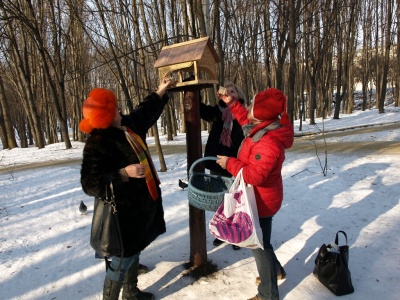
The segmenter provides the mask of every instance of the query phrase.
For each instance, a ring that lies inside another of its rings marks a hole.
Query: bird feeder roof
[[[155,68],[158,68],[171,65],[176,65],[182,63],[194,61],[200,61],[206,58],[209,60],[209,56],[213,58],[213,63],[217,63],[220,61],[218,56],[213,46],[209,37],[205,37],[198,39],[175,44],[163,47],[154,65]],[[204,55],[211,53],[211,55]]]

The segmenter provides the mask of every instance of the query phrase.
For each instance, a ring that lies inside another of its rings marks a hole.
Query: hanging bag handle
[[[347,247],[347,236],[345,232],[341,230],[337,232],[336,235],[335,240],[335,244],[339,246],[338,241],[338,234],[341,233],[345,236],[346,244]]]
[[[124,250],[121,231],[119,222],[117,206],[116,205],[114,191],[112,182],[110,178],[109,178],[110,196],[110,200],[108,200],[107,187],[106,185],[106,194],[105,201],[109,203],[108,204],[112,206],[112,212],[114,216],[117,230],[119,238],[121,245],[121,258],[117,269],[112,269],[111,264],[107,257],[104,257],[105,260],[106,270],[110,269],[115,272],[115,271],[119,271],[121,268],[122,263],[122,259],[124,255]]]

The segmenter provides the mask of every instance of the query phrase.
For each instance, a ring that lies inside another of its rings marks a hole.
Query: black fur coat
[[[81,169],[81,184],[84,192],[91,196],[104,198],[108,179],[112,180],[119,217],[124,247],[124,256],[129,257],[144,249],[161,234],[166,231],[160,187],[157,185],[159,197],[156,201],[152,200],[146,184],[145,179],[129,178],[129,181],[124,182],[118,170],[130,164],[138,164],[139,160],[125,136],[123,131],[113,126],[106,129],[97,129],[93,130],[86,142],[83,152],[83,159]],[[129,115],[123,115],[121,124],[130,128],[146,142],[146,134],[160,116],[169,98],[165,95],[161,98],[156,93],[152,93]]]
[[[205,148],[204,156],[213,156],[222,155],[230,157],[237,157],[238,150],[244,138],[243,131],[237,120],[233,120],[233,125],[231,133],[232,143],[231,147],[224,146],[220,141],[220,137],[223,129],[224,123],[222,119],[222,113],[219,107],[225,108],[226,104],[220,99],[218,104],[214,106],[203,104],[205,103],[200,103],[200,118],[212,124],[211,128]],[[206,161],[204,164],[207,169],[215,171],[227,177],[232,177],[230,173],[223,169],[213,161]],[[238,100],[242,104],[245,102],[241,99]]]

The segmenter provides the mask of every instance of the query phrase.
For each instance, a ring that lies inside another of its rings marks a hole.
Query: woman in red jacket
[[[260,283],[258,287],[258,294],[249,300],[278,300],[279,296],[275,264],[276,258],[271,242],[272,217],[277,213],[281,206],[283,197],[283,186],[281,172],[285,156],[285,150],[292,146],[294,138],[294,130],[286,112],[286,96],[279,90],[270,88],[255,95],[251,104],[246,110],[233,96],[217,94],[224,101],[243,128],[245,138],[238,153],[237,157],[218,156],[217,164],[235,176],[242,169],[243,178],[247,184],[253,185],[256,198],[257,207],[263,234],[264,249],[252,249],[260,277]]]

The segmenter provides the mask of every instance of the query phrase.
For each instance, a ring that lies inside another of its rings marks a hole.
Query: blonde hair
[[[229,87],[234,87],[237,92],[240,99],[242,99],[246,104],[246,98],[244,93],[242,89],[233,83],[231,82],[226,82],[224,85],[224,87],[228,88]]]

